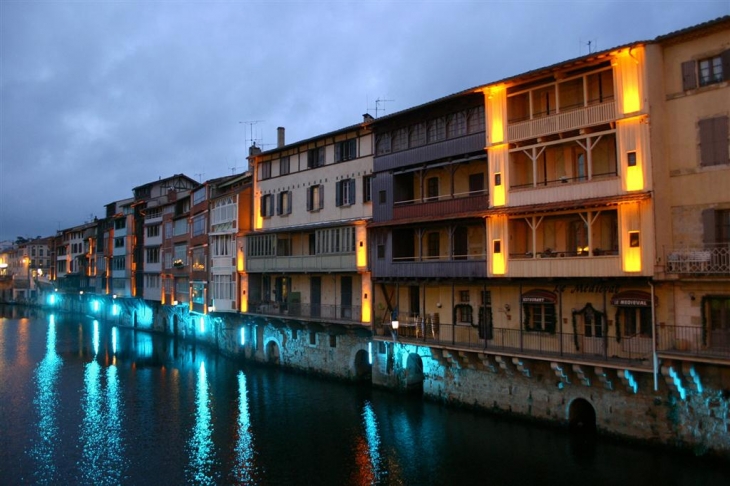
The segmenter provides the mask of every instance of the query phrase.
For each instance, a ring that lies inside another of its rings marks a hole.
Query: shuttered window
[[[728,142],[728,116],[713,117],[698,121],[699,130],[700,152],[700,162],[702,166],[710,166],[723,164],[727,164],[729,159]]]

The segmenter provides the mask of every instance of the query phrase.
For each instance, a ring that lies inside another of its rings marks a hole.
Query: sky
[[[590,53],[604,49],[657,36],[730,14],[730,0],[684,1],[628,1],[350,0],[102,1],[0,0],[0,241],[47,236],[104,215],[104,204],[131,197],[133,187],[181,173],[202,181],[245,171],[248,148],[253,141],[265,150],[275,148],[277,126],[286,127],[286,144],[359,123],[364,113],[390,114],[469,88]]]

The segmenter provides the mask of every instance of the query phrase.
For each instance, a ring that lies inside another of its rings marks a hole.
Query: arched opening
[[[371,379],[372,369],[372,365],[370,364],[370,360],[369,353],[365,350],[359,350],[355,356],[354,364],[355,374],[355,379],[364,381]]]
[[[270,341],[266,346],[266,362],[270,364],[279,364],[280,360],[280,352],[278,344],[274,341]]]
[[[578,432],[584,434],[594,434],[596,431],[596,415],[595,410],[591,404],[586,400],[581,398],[577,398],[570,404],[568,421],[569,427],[572,432]]]
[[[407,359],[405,374],[405,386],[407,391],[417,393],[422,393],[424,377],[423,372],[423,364],[420,355],[414,353],[410,353]]]

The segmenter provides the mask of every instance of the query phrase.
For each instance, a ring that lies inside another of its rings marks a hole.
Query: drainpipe
[[[654,387],[654,391],[658,391],[658,360],[657,353],[656,330],[655,308],[654,285],[650,280],[648,283],[651,288],[651,305],[652,327],[652,349],[653,367]]]

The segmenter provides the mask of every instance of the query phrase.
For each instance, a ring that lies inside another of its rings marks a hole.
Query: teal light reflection
[[[80,468],[84,484],[115,485],[121,484],[124,477],[125,464],[122,435],[123,419],[119,379],[117,366],[113,364],[107,368],[104,374],[104,368],[97,360],[100,339],[99,332],[99,321],[93,320],[92,342],[94,353],[94,359],[85,365],[84,376],[84,392],[81,403],[83,415],[79,439],[81,450]],[[116,330],[112,329],[112,340],[115,341]]]
[[[62,360],[56,352],[56,329],[55,316],[50,314],[46,345],[46,354],[36,369],[35,376],[37,391],[34,402],[38,419],[38,437],[29,453],[34,460],[36,465],[34,472],[34,482],[40,484],[52,484],[60,481],[55,459],[59,452],[58,426],[56,412],[58,404],[58,395],[57,386],[58,376],[63,364]]]
[[[116,326],[114,326],[111,331],[112,337],[112,350],[113,354],[116,354],[117,350],[118,334],[118,330]]]
[[[99,324],[97,320],[93,320],[93,329],[92,340],[94,351],[94,353],[95,357],[98,353],[99,349]]]
[[[188,443],[190,458],[190,463],[187,468],[188,481],[195,484],[217,484],[217,478],[214,472],[215,461],[212,438],[213,429],[211,419],[209,391],[207,376],[204,362],[201,362],[198,372],[198,377],[196,389],[196,416],[192,436]]]
[[[241,484],[257,484],[256,475],[256,470],[254,464],[255,455],[253,435],[251,428],[250,415],[248,407],[248,396],[246,378],[245,374],[239,370],[238,377],[239,399],[239,413],[237,423],[237,430],[238,436],[235,447],[235,462],[231,473],[236,483]]]
[[[362,414],[366,440],[367,441],[370,461],[373,477],[373,484],[379,484],[383,474],[381,467],[380,445],[381,443],[378,431],[378,426],[374,411],[370,402],[366,401],[364,405]]]

